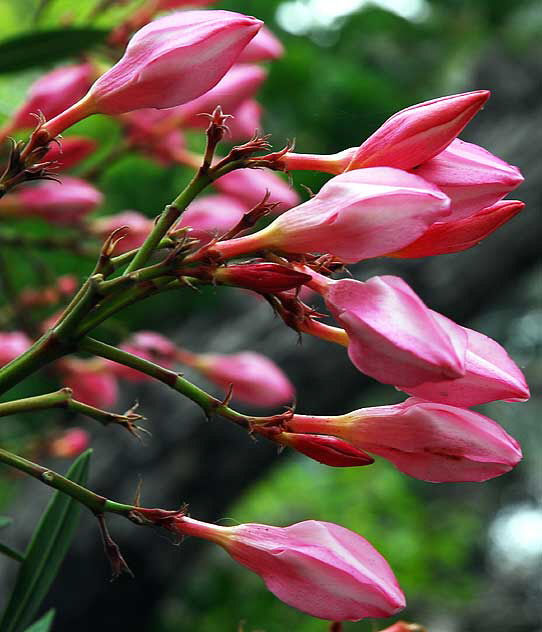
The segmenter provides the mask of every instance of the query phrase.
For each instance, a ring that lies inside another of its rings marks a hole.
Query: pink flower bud
[[[465,357],[465,374],[457,379],[440,381],[435,383],[426,383],[400,389],[420,398],[462,407],[470,407],[496,400],[515,401],[526,401],[530,396],[529,388],[521,371],[502,346],[490,338],[476,331],[466,328],[461,328],[467,333],[467,351]],[[436,319],[442,321],[447,319],[438,313],[432,312]]]
[[[430,482],[481,482],[501,475],[512,469],[523,458],[519,444],[491,419],[470,410],[422,400],[411,398],[400,404],[362,409],[340,416],[330,417],[315,417],[296,415],[288,422],[288,428],[294,432],[320,433],[337,436],[349,442],[354,446],[387,459],[401,471],[416,478]]]
[[[314,274],[315,281],[335,319],[349,333],[348,354],[354,365],[362,372],[384,383],[414,387],[422,383],[458,378],[465,374],[465,360],[467,336],[463,328],[437,313],[430,310],[402,279],[392,276],[373,277],[366,282],[349,279],[334,281]]]
[[[335,467],[348,467],[369,465],[373,463],[374,459],[369,455],[341,439],[331,436],[312,434],[282,432],[274,439],[280,443],[286,445],[323,464]]]
[[[299,203],[299,196],[285,181],[276,174],[266,170],[256,169],[239,169],[223,176],[214,182],[214,186],[221,192],[237,198],[249,207],[254,207],[262,201],[266,193],[270,194],[268,202],[277,205],[275,212],[281,212],[294,206]]]
[[[425,628],[419,625],[414,623],[410,623],[403,621],[398,621],[392,625],[380,631],[381,632],[428,632]]]
[[[247,99],[236,109],[232,113],[232,118],[228,120],[227,124],[229,131],[229,139],[233,142],[245,142],[252,138],[256,132],[262,130],[262,124],[261,120],[262,108],[258,102],[252,99]]]
[[[435,223],[419,238],[404,248],[388,255],[397,258],[415,258],[445,254],[462,251],[476,246],[484,239],[517,214],[524,208],[525,203],[514,200],[503,200],[468,217],[462,219]]]
[[[18,331],[13,331],[11,332],[0,332],[0,367],[7,364],[22,354],[31,346],[32,342],[25,333]]]
[[[141,331],[133,334],[127,341],[120,345],[121,349],[146,360],[159,364],[165,368],[171,368],[175,360],[177,352],[177,347],[168,339],[156,332],[148,331]],[[151,377],[139,371],[112,361],[109,365],[111,371],[117,376],[128,381],[135,382],[141,382],[153,380]]]
[[[384,558],[361,536],[336,524],[310,520],[283,528],[252,523],[229,527],[217,526],[185,517],[171,517],[160,521],[161,526],[178,533],[203,538],[221,545],[235,561],[261,576],[270,591],[287,604],[315,617],[331,620],[356,621],[366,617],[388,617],[405,607],[405,598],[392,571]],[[154,510],[139,510],[144,515]]]
[[[253,290],[264,294],[280,292],[296,288],[311,280],[311,276],[278,264],[262,262],[260,263],[248,263],[217,268],[213,276],[217,282],[242,288]]]
[[[510,165],[479,146],[455,139],[446,149],[414,170],[416,174],[433,183],[451,199],[451,213],[447,221],[453,221],[469,217],[473,213],[494,204],[522,183],[523,178],[518,168]]]
[[[75,122],[91,114],[98,113],[114,115],[143,108],[166,108],[173,107],[197,98],[215,86],[233,64],[243,49],[261,27],[262,21],[241,14],[227,11],[183,11],[164,16],[146,25],[132,37],[121,60],[95,82],[86,96],[71,108],[46,124],[46,128],[53,137]]]
[[[8,212],[27,217],[39,217],[51,223],[62,225],[72,224],[77,222],[101,204],[103,197],[101,193],[91,185],[83,180],[68,176],[64,176],[58,181],[43,181],[33,186],[24,188],[6,196],[0,200],[0,213]]]
[[[139,247],[153,228],[153,221],[137,211],[126,210],[116,215],[96,218],[91,221],[90,228],[93,233],[99,236],[103,239],[107,238],[112,232],[122,227],[126,227],[125,235],[117,244],[115,248],[115,253],[123,253]]]
[[[251,351],[232,354],[203,354],[198,356],[197,362],[193,365],[210,380],[227,391],[232,385],[234,398],[245,403],[257,406],[268,407],[290,403],[294,397],[294,387],[284,373],[275,363],[265,356]]]
[[[280,58],[284,53],[284,48],[279,40],[270,30],[263,26],[256,35],[243,50],[238,60],[240,62],[255,62],[272,60]]]
[[[418,177],[400,170],[387,168],[372,168],[347,172],[329,180],[313,198],[281,215],[266,228],[254,234],[217,244],[215,248],[224,256],[234,256],[241,253],[264,249],[276,249],[291,253],[329,253],[346,262],[354,262],[388,253],[391,244],[407,245],[424,233],[431,224],[449,214],[449,199],[433,185]]]
[[[62,458],[72,458],[77,456],[87,449],[90,444],[90,437],[87,431],[81,428],[76,427],[68,430],[48,444],[48,451],[51,456]]]
[[[89,405],[102,409],[107,409],[114,405],[118,396],[118,390],[117,379],[109,369],[109,365],[101,360],[84,360],[71,358],[67,360],[63,360],[59,365],[65,386],[73,390],[73,398]]]
[[[209,123],[208,117],[201,115],[213,111],[217,105],[221,106],[223,112],[230,114],[246,100],[253,97],[267,76],[265,69],[257,65],[239,64],[233,66],[220,81],[216,86],[199,97],[174,109],[175,118],[184,126],[200,128],[206,128]]]
[[[350,170],[362,167],[387,166],[403,169],[411,169],[430,159],[443,150],[452,142],[482,107],[491,94],[486,89],[467,93],[448,96],[421,103],[402,110],[391,117],[359,147],[348,168]]]
[[[65,170],[77,165],[90,155],[97,148],[97,143],[93,140],[88,138],[72,136],[69,136],[61,140],[61,144],[52,143],[49,150],[45,156],[44,160],[56,163],[61,170]]]
[[[191,228],[189,234],[191,238],[198,239],[202,245],[209,242],[214,237],[224,234],[237,225],[249,208],[235,197],[225,194],[213,194],[199,197],[190,204],[175,227],[175,230],[187,227]]]
[[[13,129],[36,127],[37,119],[33,114],[42,113],[46,119],[51,119],[72,106],[84,96],[92,83],[93,75],[93,69],[89,63],[79,64],[59,67],[43,76],[32,85],[28,99],[14,115]]]
[[[300,154],[288,152],[278,161],[285,171],[302,170],[311,170],[338,175],[346,171],[358,149],[358,147],[349,148],[335,154],[326,155],[312,154]]]

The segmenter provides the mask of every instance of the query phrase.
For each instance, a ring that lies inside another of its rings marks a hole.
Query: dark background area
[[[331,21],[317,11],[327,3],[224,0],[215,6],[250,13],[262,19],[283,40],[288,54],[273,64],[260,98],[265,108],[265,131],[272,133],[276,148],[295,137],[298,152],[331,153],[359,144],[392,113],[414,103],[450,93],[486,88],[494,93],[486,107],[461,135],[521,168],[527,182],[512,195],[527,202],[524,212],[472,251],[412,261],[372,260],[352,269],[357,279],[388,272],[404,277],[431,307],[502,342],[525,372],[534,394],[542,383],[541,343],[540,204],[542,121],[540,104],[541,12],[537,1],[439,0],[367,4]],[[113,429],[92,429],[94,452],[90,487],[118,501],[132,501],[139,479],[143,480],[143,505],[174,508],[187,501],[194,518],[225,523],[258,522],[282,525],[309,518],[337,522],[366,536],[390,561],[410,604],[400,618],[419,621],[432,632],[534,632],[540,629],[540,555],[542,534],[539,399],[525,404],[494,403],[481,409],[522,442],[525,460],[510,474],[483,484],[428,484],[405,477],[381,459],[370,468],[332,469],[257,441],[218,418],[208,423],[195,406],[158,384],[124,388],[119,410],[139,399],[153,436],[141,444]],[[266,592],[260,580],[219,552],[191,539],[177,546],[161,534],[111,518],[110,528],[137,578],[110,583],[96,525],[84,514],[78,535],[43,608],[57,607],[55,630],[232,631],[244,620],[246,632],[325,631],[326,624],[291,609]],[[149,301],[132,308],[101,332],[104,336],[119,335],[130,329],[156,329],[197,351],[251,349],[269,354],[288,374],[297,388],[299,413],[331,414],[401,400],[399,393],[363,377],[350,364],[343,350],[305,336],[302,344],[274,318],[268,306],[244,294],[225,290]],[[103,211],[114,212],[133,207],[153,217],[190,176],[183,167],[164,168],[133,154],[106,171],[98,184],[107,196]],[[0,482],[1,511],[16,516],[15,526],[5,532],[17,545],[24,545],[50,493],[35,482],[10,478]],[[69,12],[82,25],[95,2],[52,0],[37,25],[30,21],[37,2],[0,2],[1,36],[7,38],[20,32],[58,26]],[[0,74],[0,116],[23,101],[25,88],[44,70],[37,63],[21,72]],[[96,116],[78,125],[78,131],[100,138],[104,152],[120,138],[117,124]],[[51,253],[46,262],[54,271],[87,273],[90,263]],[[8,591],[15,564],[0,558],[0,605]],[[49,420],[21,418],[0,433],[32,431]],[[306,172],[294,174],[294,182],[316,190],[328,177]],[[21,387],[20,394],[44,392],[51,383],[34,377]],[[29,262],[17,261],[20,283],[25,286],[33,276]],[[107,28],[118,18],[114,10],[92,22]],[[345,625],[345,630],[373,631],[372,621]],[[53,423],[68,423],[61,415]]]

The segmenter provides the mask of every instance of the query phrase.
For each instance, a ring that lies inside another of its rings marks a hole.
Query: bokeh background
[[[460,137],[479,144],[522,169],[527,181],[514,196],[528,203],[523,213],[472,251],[424,260],[375,260],[353,268],[359,279],[382,273],[401,274],[434,309],[501,341],[524,370],[535,395],[542,382],[541,341],[540,200],[542,128],[540,83],[542,13],[538,0],[224,0],[215,7],[250,13],[262,19],[283,40],[288,53],[270,66],[270,75],[259,97],[265,108],[265,131],[272,133],[276,148],[295,137],[298,152],[331,153],[358,144],[397,109],[437,96],[486,87],[494,92],[491,101]],[[542,545],[540,402],[535,398],[526,404],[495,403],[481,408],[523,443],[525,459],[512,473],[483,484],[428,484],[405,477],[381,459],[370,468],[333,469],[258,442],[219,419],[207,423],[195,407],[161,385],[125,386],[119,410],[138,400],[153,436],[141,444],[113,429],[92,428],[94,452],[90,486],[99,492],[129,503],[141,479],[145,506],[175,507],[188,501],[193,517],[228,524],[248,521],[283,525],[310,518],[337,522],[364,535],[388,558],[407,596],[408,606],[401,618],[420,622],[432,632],[534,632],[540,629],[540,560]],[[147,632],[326,631],[326,623],[304,615],[275,600],[257,577],[237,566],[222,552],[189,540],[178,546],[163,535],[112,519],[110,528],[137,578],[110,583],[95,524],[84,514],[75,542],[43,607],[57,607],[56,631],[139,630]],[[253,349],[270,355],[289,375],[298,389],[298,411],[332,415],[362,406],[392,403],[402,399],[398,393],[358,374],[341,349],[305,337],[302,344],[274,318],[268,306],[247,295],[225,290],[155,299],[132,308],[100,331],[103,338],[120,337],[131,329],[156,329],[197,351]],[[27,87],[44,71],[65,60],[77,59],[85,47],[99,52],[99,43],[65,41],[60,50],[47,45],[46,31],[68,23],[110,29],[134,2],[95,13],[96,0],[0,0],[0,122],[23,100]],[[188,180],[190,172],[184,167],[165,168],[135,153],[104,169],[98,183],[106,196],[103,213],[133,208],[154,217]],[[23,546],[50,494],[36,482],[6,476],[0,480],[0,512],[16,516],[15,525],[3,532],[13,544]],[[34,283],[36,274],[87,273],[92,262],[65,254],[26,252],[3,246],[1,253],[21,287]],[[22,417],[0,427],[0,441],[22,440],[46,427],[71,424],[74,420],[60,414]],[[73,130],[99,140],[97,164],[120,140],[120,127],[104,117],[93,117]],[[16,395],[34,394],[56,385],[49,378],[33,377],[12,392]],[[0,559],[0,603],[7,597],[15,563]],[[317,190],[327,177],[306,172],[294,175],[294,183]],[[385,621],[345,624],[345,630],[367,632],[385,627]],[[23,34],[35,35],[17,53],[1,44]],[[21,228],[40,234],[47,226],[29,222]],[[201,137],[193,135],[192,146],[201,147]],[[63,471],[68,465],[59,461],[51,464]]]

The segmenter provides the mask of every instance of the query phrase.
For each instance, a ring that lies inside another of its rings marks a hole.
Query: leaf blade
[[[69,547],[77,525],[81,506],[78,502],[57,490],[54,494],[40,520],[25,554],[25,561],[21,564],[15,585],[0,623],[0,629],[4,632],[15,632],[29,623],[47,592]],[[68,471],[66,477],[82,485],[86,482],[92,450],[88,450],[77,458]]]

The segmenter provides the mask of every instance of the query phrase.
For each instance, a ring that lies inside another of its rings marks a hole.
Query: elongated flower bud
[[[375,166],[388,166],[404,169],[411,169],[430,159],[448,146],[458,135],[489,98],[490,94],[486,89],[472,92],[443,97],[418,104],[402,110],[391,117],[359,147],[348,168],[349,170]]]
[[[232,118],[228,120],[229,138],[232,142],[245,142],[252,138],[256,132],[262,130],[262,121],[261,123],[262,108],[258,102],[253,99],[247,99],[237,108],[232,113]]]
[[[273,439],[282,445],[286,445],[311,458],[325,465],[336,467],[348,467],[369,465],[373,463],[374,459],[363,451],[353,446],[349,443],[336,437],[323,435],[313,434],[282,432]]]
[[[44,159],[51,162],[56,163],[61,170],[65,170],[77,165],[90,155],[96,149],[97,143],[93,140],[85,137],[69,136],[61,140],[61,144],[52,143]]]
[[[246,351],[233,354],[204,354],[198,355],[192,365],[209,379],[227,391],[231,386],[233,390],[233,397],[238,400],[256,406],[267,407],[290,403],[294,397],[294,387],[284,373],[275,363],[265,356],[251,351]]]
[[[405,282],[398,277],[388,276],[375,277],[365,282],[349,279],[334,281],[314,274],[312,286],[322,294],[328,307],[336,320],[349,333],[348,353],[352,362],[359,370],[384,383],[414,386],[424,383],[458,378],[465,374],[465,360],[467,336],[463,328],[429,309]]]
[[[366,617],[389,617],[405,607],[405,598],[389,565],[370,543],[358,534],[336,524],[311,520],[294,524],[284,528],[252,523],[229,527],[219,526],[181,516],[161,519],[159,524],[173,532],[207,539],[223,547],[235,561],[261,576],[270,591],[287,604],[315,617],[331,620],[356,621]],[[145,518],[152,520],[159,510],[137,510]]]
[[[149,361],[156,363],[167,369],[173,367],[177,352],[177,346],[167,338],[157,332],[149,331],[140,331],[135,333],[119,346],[121,349],[127,352]],[[108,361],[108,367],[116,376],[134,383],[149,381],[153,379],[148,375],[130,367],[112,361]]]
[[[253,39],[247,45],[242,52],[238,60],[239,62],[248,63],[273,60],[281,57],[284,52],[284,48],[279,40],[270,30],[263,26]]]
[[[459,482],[463,481],[480,482],[502,475],[512,469],[523,458],[519,444],[491,419],[467,409],[411,398],[397,405],[361,409],[344,415],[332,417],[316,417],[296,415],[288,422],[288,428],[295,432],[319,433],[337,436],[349,442],[354,446],[385,458],[393,463],[399,470],[416,478],[430,482]]]
[[[198,239],[202,245],[209,242],[213,238],[224,234],[236,226],[248,209],[247,205],[241,202],[234,196],[223,194],[212,194],[198,197],[188,207],[173,230],[189,228],[190,238]]]
[[[4,366],[16,358],[27,350],[31,346],[32,342],[25,333],[18,331],[13,331],[9,332],[0,332],[0,367]]]
[[[86,450],[90,443],[90,437],[87,431],[82,428],[75,427],[68,430],[61,435],[52,440],[47,446],[47,451],[52,457],[67,458],[74,458]]]
[[[457,379],[421,384],[415,386],[401,388],[410,394],[432,401],[440,402],[456,406],[469,407],[497,400],[513,401],[526,401],[531,396],[524,375],[502,346],[490,338],[476,331],[466,328],[461,328],[467,333],[467,351],[465,357],[465,374]],[[432,312],[437,321],[448,320],[440,314]]]
[[[173,107],[197,98],[215,86],[233,64],[245,46],[261,27],[261,21],[241,14],[227,11],[182,11],[161,17],[145,26],[133,36],[122,59],[95,82],[86,96],[76,104],[45,125],[51,136],[55,136],[74,123],[91,114],[98,113],[114,115],[142,108],[166,108]]]
[[[268,203],[277,205],[274,212],[281,212],[298,204],[300,199],[297,193],[281,178],[276,174],[263,169],[239,169],[221,177],[214,182],[214,186],[221,192],[237,198],[249,207],[255,206],[261,202],[266,194],[269,194]]]
[[[24,188],[17,192],[6,196],[0,200],[0,214],[8,213],[26,217],[39,217],[53,224],[65,225],[75,223],[95,209],[101,204],[103,196],[95,187],[83,180],[68,176],[64,176],[58,181],[43,181],[33,186]]]
[[[523,179],[519,169],[498,158],[486,150],[474,144],[455,139],[446,149],[414,170],[416,174],[433,183],[451,199],[451,212],[446,221],[453,221],[465,218],[482,209],[495,203],[522,183]]]
[[[276,249],[291,253],[329,253],[346,262],[355,262],[387,253],[391,244],[409,244],[422,234],[430,225],[448,214],[449,199],[433,185],[418,177],[400,170],[387,168],[374,168],[348,172],[330,179],[312,199],[281,215],[266,228],[254,234],[217,244],[216,249],[224,256],[234,256],[240,253],[263,249]]]
[[[173,113],[179,125],[201,128],[206,128],[209,123],[208,117],[201,115],[213,111],[218,104],[224,112],[228,113],[232,112],[246,100],[254,96],[268,74],[265,69],[253,64],[237,64],[230,69],[217,85],[196,99],[174,109]]]
[[[462,219],[435,223],[419,238],[407,246],[386,256],[398,258],[417,258],[458,252],[474,247],[521,211],[526,206],[523,202],[515,200],[502,200],[468,217]]]
[[[93,79],[93,69],[89,63],[63,66],[57,68],[43,76],[32,85],[28,99],[14,115],[12,125],[14,129],[35,127],[37,120],[35,116],[41,112],[46,119],[51,119],[72,106],[84,96],[90,87]]]
[[[259,263],[250,263],[217,268],[213,275],[217,282],[257,291],[264,294],[285,291],[299,287],[311,280],[311,276],[278,264],[263,262]]]
[[[115,215],[96,218],[90,224],[90,231],[104,239],[109,236],[112,232],[123,227],[127,229],[123,238],[119,240],[115,248],[115,253],[123,253],[139,247],[151,231],[153,227],[153,221],[137,211],[127,210]]]
[[[102,409],[107,409],[114,405],[118,397],[118,385],[116,377],[109,369],[109,365],[103,361],[94,359],[86,360],[71,358],[58,363],[58,367],[63,377],[64,385],[72,390],[74,399],[79,400],[89,405]]]

